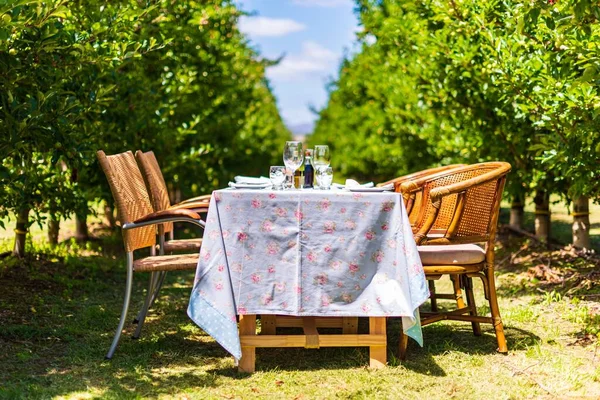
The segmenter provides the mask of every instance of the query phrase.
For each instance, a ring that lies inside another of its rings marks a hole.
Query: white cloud
[[[353,6],[354,4],[353,0],[293,0],[293,4],[305,6],[333,7],[344,6]]]
[[[332,51],[315,42],[307,41],[302,44],[302,49],[301,53],[284,57],[282,61],[277,65],[269,68],[267,73],[270,78],[276,80],[292,80],[297,79],[303,75],[322,72],[328,73],[332,72],[337,66],[338,55]]]
[[[240,20],[239,29],[244,33],[254,37],[272,37],[283,36],[306,29],[305,25],[290,19],[282,19],[263,17],[251,17],[243,16]]]

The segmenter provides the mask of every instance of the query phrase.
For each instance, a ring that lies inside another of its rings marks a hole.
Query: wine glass
[[[270,179],[273,186],[273,190],[280,190],[283,188],[283,184],[285,180],[285,172],[286,168],[283,166],[271,166],[270,169]]]
[[[296,141],[287,141],[284,148],[283,159],[285,166],[292,172],[292,178],[295,172],[302,164],[304,158],[304,154],[302,148],[302,142]],[[295,189],[295,185],[292,179],[292,189]]]
[[[330,164],[330,151],[328,145],[315,145],[314,149],[313,158],[313,164],[317,172],[318,170],[328,167]]]

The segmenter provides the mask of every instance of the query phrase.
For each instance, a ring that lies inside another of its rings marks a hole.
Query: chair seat
[[[195,252],[199,252],[202,244],[202,238],[192,239],[170,240],[165,242],[164,248],[165,252],[173,252],[182,251]]]
[[[463,244],[461,245],[432,245],[418,246],[419,255],[420,255],[423,266],[432,265],[464,265],[479,264],[485,260],[485,250],[479,246],[474,244]]]
[[[140,259],[134,261],[133,265],[133,269],[135,272],[156,271],[190,270],[195,270],[198,263],[199,254],[183,254],[179,255],[153,256]]]

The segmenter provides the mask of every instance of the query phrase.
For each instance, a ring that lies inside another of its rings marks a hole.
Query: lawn
[[[437,323],[424,328],[424,348],[410,342],[408,359],[402,363],[395,357],[398,338],[399,320],[388,320],[389,367],[382,370],[368,370],[368,350],[364,348],[306,350],[302,349],[257,349],[257,372],[251,375],[238,373],[231,357],[187,318],[185,311],[193,277],[191,272],[169,274],[164,290],[151,312],[141,339],[132,341],[133,326],[128,323],[113,361],[103,360],[118,322],[125,280],[122,243],[118,234],[99,229],[93,233],[101,238],[82,245],[66,239],[56,250],[45,246],[39,232],[33,234],[37,255],[21,261],[8,257],[0,262],[0,398],[22,399],[157,398],[195,399],[277,398],[294,399],[325,398],[468,398],[600,398],[600,359],[597,337],[600,326],[599,258],[594,255],[583,255],[557,245],[549,249],[527,238],[512,236],[504,229],[497,246],[499,300],[509,348],[509,355],[497,354],[495,337],[490,326],[483,325],[483,337],[474,337],[468,323]],[[142,274],[135,277],[130,319],[142,301],[148,277]],[[10,248],[10,239],[0,240],[0,253]],[[480,295],[481,313],[487,310]],[[594,243],[598,243],[598,233],[594,232]],[[437,286],[449,288],[448,281]]]

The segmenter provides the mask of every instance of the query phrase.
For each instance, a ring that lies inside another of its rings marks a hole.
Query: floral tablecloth
[[[202,247],[188,310],[189,317],[237,359],[242,356],[235,314],[272,314],[302,316],[391,316],[402,317],[404,332],[422,345],[418,308],[430,294],[402,198],[396,193],[358,193],[341,190],[322,191],[314,190],[276,191],[223,189],[214,192],[210,204]]]

